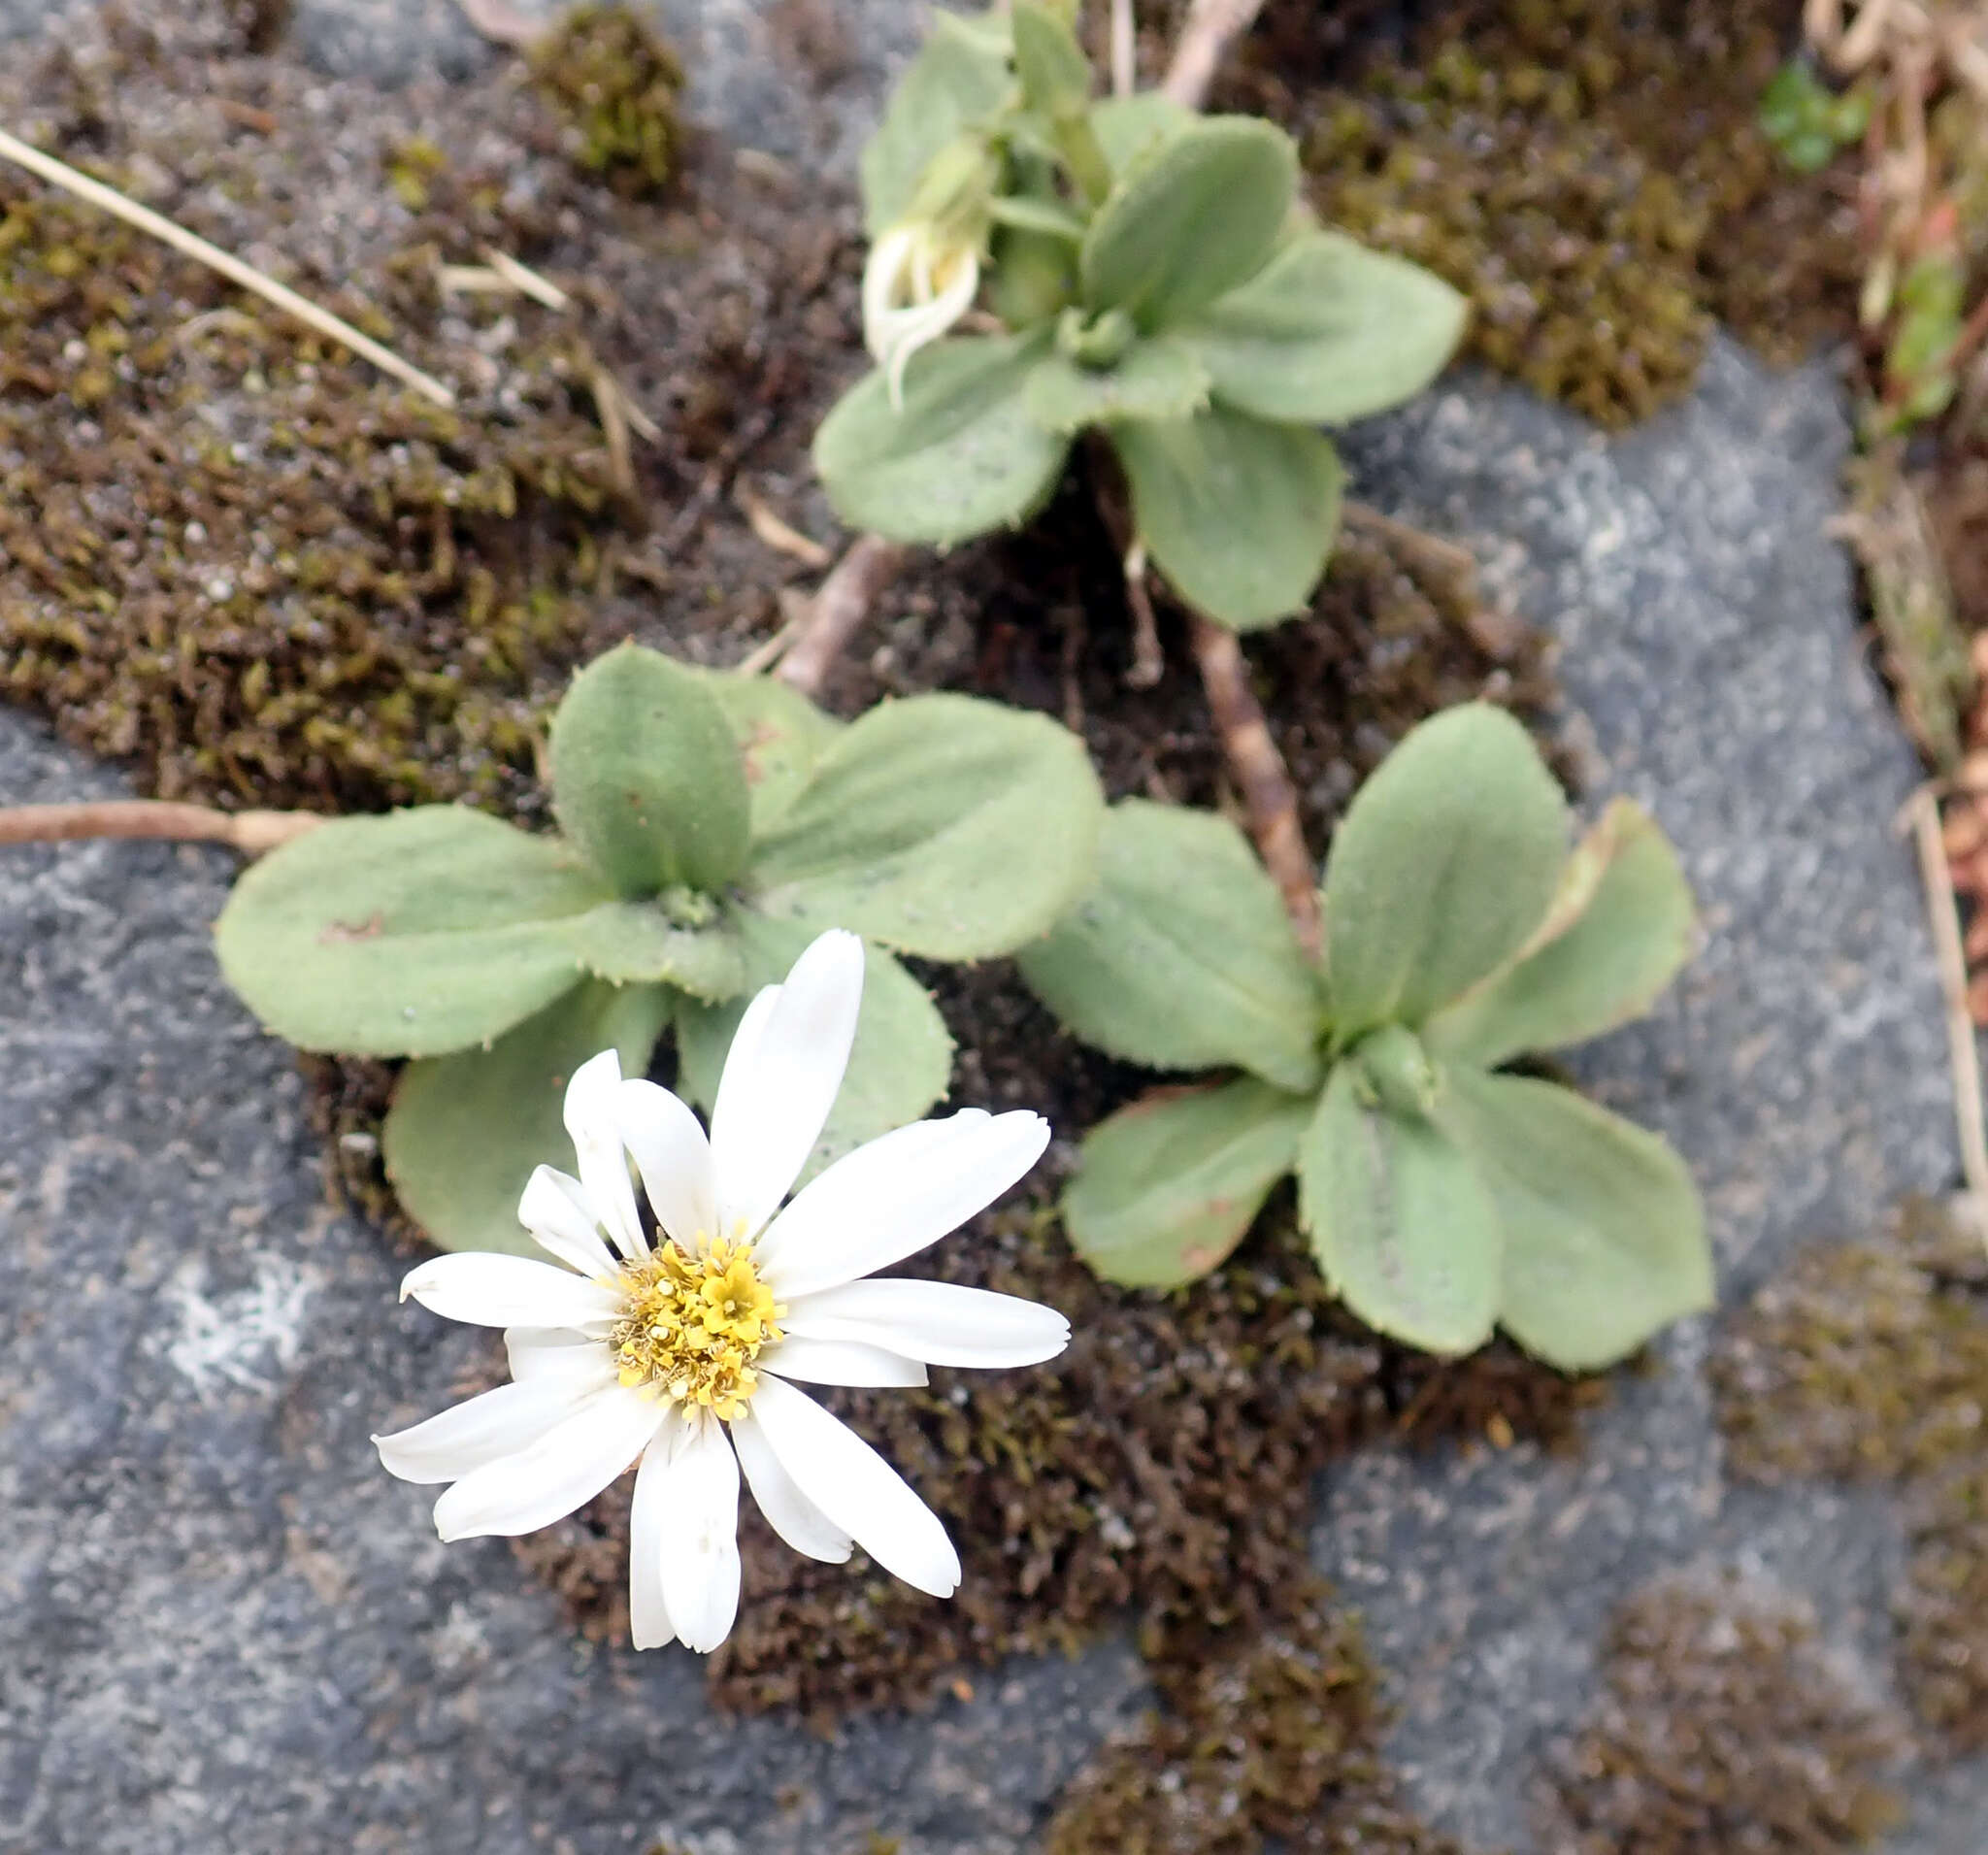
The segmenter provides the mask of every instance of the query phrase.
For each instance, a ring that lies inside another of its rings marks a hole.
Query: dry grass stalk
[[[63,190],[84,200],[212,269],[325,336],[351,349],[381,370],[441,405],[453,406],[455,397],[451,389],[332,314],[206,240],[0,129],[0,155]]]

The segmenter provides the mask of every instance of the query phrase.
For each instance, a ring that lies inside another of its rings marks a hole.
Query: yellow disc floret
[[[650,1255],[619,1269],[627,1309],[609,1337],[623,1386],[647,1388],[668,1401],[708,1408],[723,1420],[740,1415],[758,1381],[753,1362],[764,1345],[780,1338],[779,1322],[787,1311],[759,1278],[748,1246],[720,1239],[686,1249],[665,1240]]]

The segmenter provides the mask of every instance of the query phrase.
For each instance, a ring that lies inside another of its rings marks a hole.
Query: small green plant
[[[406,1207],[446,1248],[523,1249],[514,1209],[534,1158],[561,1139],[560,1091],[578,1064],[610,1046],[640,1076],[666,1027],[675,1027],[679,1091],[711,1109],[723,1058],[751,992],[778,979],[824,928],[852,928],[870,943],[861,1016],[845,1085],[813,1164],[923,1113],[946,1091],[952,1044],[929,997],[885,947],[945,961],[1006,954],[1050,926],[1090,881],[1105,802],[1079,742],[1047,718],[947,693],[886,704],[845,727],[779,682],[684,667],[654,651],[624,645],[580,673],[552,721],[548,760],[559,836],[534,836],[464,807],[432,806],[326,823],[270,856],[240,878],[215,929],[222,971],[268,1029],[306,1049],[406,1059],[382,1136],[386,1167]]]
[[[830,412],[813,449],[828,494],[845,519],[901,541],[945,546],[1028,518],[1054,491],[1078,435],[1099,431],[1123,466],[1136,529],[1153,562],[1191,604],[1237,629],[1267,625],[1303,608],[1323,569],[1337,531],[1342,472],[1321,427],[1375,414],[1422,390],[1449,358],[1463,327],[1464,301],[1432,274],[1320,228],[1299,200],[1297,149],[1285,133],[1255,117],[1196,116],[1154,92],[1093,102],[1091,69],[1062,15],[1040,0],[1017,0],[1005,15],[937,17],[933,35],[901,83],[862,166],[872,253],[864,283],[866,338],[879,364]],[[949,334],[977,307],[996,327],[986,334]]]
[[[1808,60],[1798,57],[1789,60],[1776,74],[1761,96],[1759,115],[1761,130],[1788,167],[1803,175],[1821,171],[1842,148],[1862,139],[1870,123],[1872,100],[1869,86],[1861,85],[1839,94],[1821,82]]]
[[[1702,1209],[1686,1169],[1668,1144],[1551,1080],[1507,1069],[1513,1059],[1588,1040],[1645,1011],[1690,952],[1695,907],[1670,844],[1645,812],[1618,799],[1568,856],[1569,808],[1525,732],[1503,712],[1474,704],[1435,716],[1407,737],[1355,798],[1335,837],[1321,896],[1328,939],[1325,972],[1303,958],[1271,881],[1233,826],[1216,815],[1128,800],[1108,814],[1095,886],[1050,935],[1019,956],[1027,982],[1080,1039],[1159,1070],[1238,1069],[1234,1079],[1151,1093],[1092,1130],[1062,1209],[1074,1245],[1102,1275],[1125,1284],[1170,1287],[1209,1272],[1239,1242],[1279,1177],[1297,1172],[1300,1215],[1329,1284],[1375,1329],[1439,1354],[1472,1350],[1500,1325],[1531,1352],[1566,1370],[1598,1367],[1625,1356],[1669,1320],[1710,1304],[1712,1277]]]

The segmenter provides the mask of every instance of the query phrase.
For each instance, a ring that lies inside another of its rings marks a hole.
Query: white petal
[[[792,1214],[803,1200],[816,1200],[815,1187],[860,1156],[873,1179],[911,1174],[927,1151],[950,1149],[966,1126],[983,1124],[993,1118],[982,1109],[965,1109],[948,1117],[914,1121],[876,1138],[830,1167],[762,1232],[754,1245],[754,1263],[762,1278],[773,1281],[784,1267],[799,1260],[804,1246],[819,1238],[820,1228],[812,1205],[808,1214],[796,1220]]]
[[[401,1300],[413,1298],[435,1312],[462,1322],[489,1326],[580,1327],[613,1320],[622,1302],[618,1292],[546,1262],[493,1252],[461,1252],[435,1258],[414,1268],[402,1281]]]
[[[636,1650],[664,1646],[676,1639],[663,1589],[663,1525],[665,1517],[669,1463],[686,1429],[674,1415],[663,1422],[644,1452],[633,1490],[630,1531],[630,1600],[631,1637]]]
[[[686,1248],[717,1230],[711,1151],[705,1132],[691,1109],[676,1095],[646,1080],[633,1079],[621,1082],[617,1105],[620,1136],[640,1171],[649,1203],[663,1231]]]
[[[866,1275],[926,1247],[999,1197],[1035,1166],[1049,1139],[1048,1123],[1032,1112],[1019,1110],[989,1117],[959,1115],[930,1125],[943,1131],[907,1142],[908,1128],[873,1141],[837,1162],[805,1188],[769,1230],[754,1253],[762,1279],[785,1302]]]
[[[903,411],[903,381],[911,359],[918,350],[944,336],[972,306],[980,284],[977,258],[970,256],[960,262],[955,280],[936,295],[928,295],[931,280],[928,268],[920,274],[918,294],[926,299],[903,310],[892,310],[879,318],[874,334],[884,347],[887,393],[893,410]]]
[[[563,1120],[576,1150],[579,1174],[587,1199],[616,1247],[631,1260],[646,1253],[619,1130],[618,1106],[621,1081],[618,1053],[609,1048],[580,1066],[570,1079],[564,1100]]]
[[[599,1220],[580,1181],[545,1164],[534,1169],[519,1202],[517,1213],[520,1222],[544,1249],[573,1269],[595,1279],[611,1279],[617,1274],[615,1265],[599,1234]]]
[[[929,1381],[924,1366],[874,1343],[854,1342],[833,1338],[787,1338],[763,1349],[755,1364],[787,1377],[822,1384],[875,1387],[921,1387]]]
[[[587,1376],[557,1376],[495,1387],[396,1434],[372,1437],[383,1465],[394,1476],[416,1483],[451,1482],[500,1458],[525,1450],[561,1420],[573,1413],[586,1396],[611,1382],[614,1375],[604,1351],[593,1348],[594,1369]]]
[[[1062,1353],[1070,1338],[1069,1321],[1055,1308],[1016,1297],[948,1283],[885,1278],[858,1280],[795,1300],[781,1325],[791,1343],[803,1338],[852,1342],[882,1348],[925,1363],[959,1367],[999,1368],[1036,1364]]]
[[[517,1326],[506,1329],[504,1336],[512,1379],[522,1382],[547,1376],[588,1376],[598,1363],[608,1363],[609,1356],[603,1340],[571,1329],[542,1328]]]
[[[776,1534],[798,1553],[821,1561],[840,1565],[848,1559],[854,1546],[851,1537],[828,1519],[805,1494],[783,1467],[749,1409],[730,1423],[732,1441],[755,1501]]]
[[[702,1410],[688,1420],[688,1433],[672,1453],[660,1506],[661,1581],[671,1622],[686,1646],[704,1654],[717,1647],[729,1634],[737,1613],[741,1576],[738,1532],[739,1467],[721,1422]]]
[[[882,362],[889,350],[885,335],[888,317],[896,307],[900,283],[915,239],[911,228],[900,224],[887,230],[874,245],[864,270],[861,291],[862,320],[866,345],[875,359]]]
[[[807,1395],[778,1377],[767,1376],[754,1391],[750,1409],[776,1455],[802,1494],[835,1526],[847,1534],[887,1571],[930,1595],[948,1598],[957,1588],[962,1573],[958,1557],[940,1520],[879,1454]]]
[[[859,936],[833,929],[817,938],[800,956],[782,985],[762,992],[748,1009],[727,1059],[712,1114],[711,1142],[721,1233],[734,1238],[754,1235],[779,1206],[816,1143],[843,1079],[855,1031],[864,978],[864,947]]]
[[[632,1464],[654,1434],[667,1408],[637,1391],[613,1383],[589,1398],[527,1448],[485,1465],[456,1482],[437,1503],[434,1519],[443,1540],[485,1535],[517,1536],[549,1525],[591,1500]]]

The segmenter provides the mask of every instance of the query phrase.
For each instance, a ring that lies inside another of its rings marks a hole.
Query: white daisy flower
[[[564,1104],[580,1177],[539,1166],[520,1200],[519,1219],[555,1264],[497,1253],[446,1254],[412,1271],[401,1291],[445,1317],[504,1329],[513,1380],[396,1435],[374,1438],[387,1471],[414,1483],[451,1483],[434,1508],[442,1539],[530,1533],[574,1512],[640,1458],[632,1502],[630,1595],[634,1645],[714,1649],[732,1629],[741,1584],[737,1526],[740,1472],[774,1530],[799,1553],[840,1564],[858,1543],[884,1569],[937,1598],[952,1595],[962,1572],[944,1525],[881,1456],[795,1384],[924,1385],[927,1364],[995,1368],[1040,1363],[1064,1350],[1070,1326],[1056,1310],[1015,1297],[924,1280],[870,1277],[942,1238],[1023,1177],[1043,1153],[1050,1130],[1039,1114],[970,1110],[903,1127],[847,1154],[780,1207],[819,1135],[845,1073],[865,970],[862,941],[839,930],[813,942],[781,984],[761,990],[743,1016],[723,1072],[708,1136],[683,1101],[646,1080],[623,1079],[612,1049],[575,1072]],[[655,1247],[646,1240],[630,1176],[632,1155],[659,1228]]]

